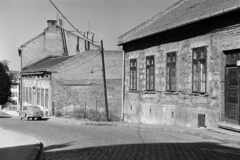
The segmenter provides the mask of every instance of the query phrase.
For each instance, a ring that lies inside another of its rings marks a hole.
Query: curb
[[[145,129],[149,129],[159,131],[166,131],[168,132],[181,133],[196,136],[200,137],[204,139],[212,139],[220,141],[226,143],[230,143],[240,145],[240,141],[233,140],[221,137],[214,136],[205,134],[203,133],[191,131],[189,131],[182,129],[177,129],[161,128],[155,127],[141,126],[125,124],[109,123],[100,123],[82,122],[76,122],[65,120],[60,121],[58,120],[54,120],[50,118],[49,120],[55,122],[62,122],[72,124],[85,125],[102,126],[117,126],[133,128]],[[213,131],[209,130],[207,131],[211,132]],[[219,134],[221,134],[220,132]]]
[[[36,144],[35,145],[32,152],[31,153],[27,160],[37,160],[40,155],[42,148],[43,150],[43,145],[41,142]]]

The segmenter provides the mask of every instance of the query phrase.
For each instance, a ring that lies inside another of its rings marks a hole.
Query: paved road
[[[155,131],[139,130],[136,128],[101,126],[83,126],[79,125],[63,124],[47,121],[21,121],[16,118],[2,118],[0,121],[0,127],[2,128],[29,135],[38,139],[44,144],[45,152],[41,159],[50,160],[59,159],[57,160],[65,159],[63,160],[72,159],[94,159],[98,160],[107,159],[111,160],[124,159],[135,160],[133,159],[142,160],[150,160],[161,159],[166,160],[171,159],[180,159],[185,160],[189,159],[193,160],[204,159],[240,159],[240,149],[232,145],[226,145],[214,140],[209,140],[184,134],[165,132]]]

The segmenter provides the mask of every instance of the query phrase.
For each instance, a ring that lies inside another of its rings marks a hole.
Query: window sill
[[[179,92],[174,91],[170,92],[172,91],[168,91],[163,93],[166,95],[179,95]]]
[[[136,90],[129,90],[126,92],[133,93],[138,93],[140,91]]]
[[[144,91],[144,94],[156,94],[156,91]]]
[[[208,97],[210,95],[207,93],[190,93],[189,95],[195,96]]]

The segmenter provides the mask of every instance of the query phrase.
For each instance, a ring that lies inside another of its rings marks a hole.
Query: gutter
[[[236,5],[230,7],[227,7],[223,9],[213,12],[209,14],[205,14],[201,16],[190,19],[175,25],[175,26],[164,29],[159,31],[155,33],[154,33],[141,37],[131,40],[124,42],[118,44],[118,46],[131,42],[144,38],[152,36],[163,32],[175,29],[190,24],[203,20],[218,16],[226,13],[232,12],[236,10],[240,9],[240,4]]]

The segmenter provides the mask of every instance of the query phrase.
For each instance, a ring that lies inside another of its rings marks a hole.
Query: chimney
[[[48,30],[53,31],[55,31],[56,30],[57,22],[56,20],[48,20],[47,22],[48,26]]]

